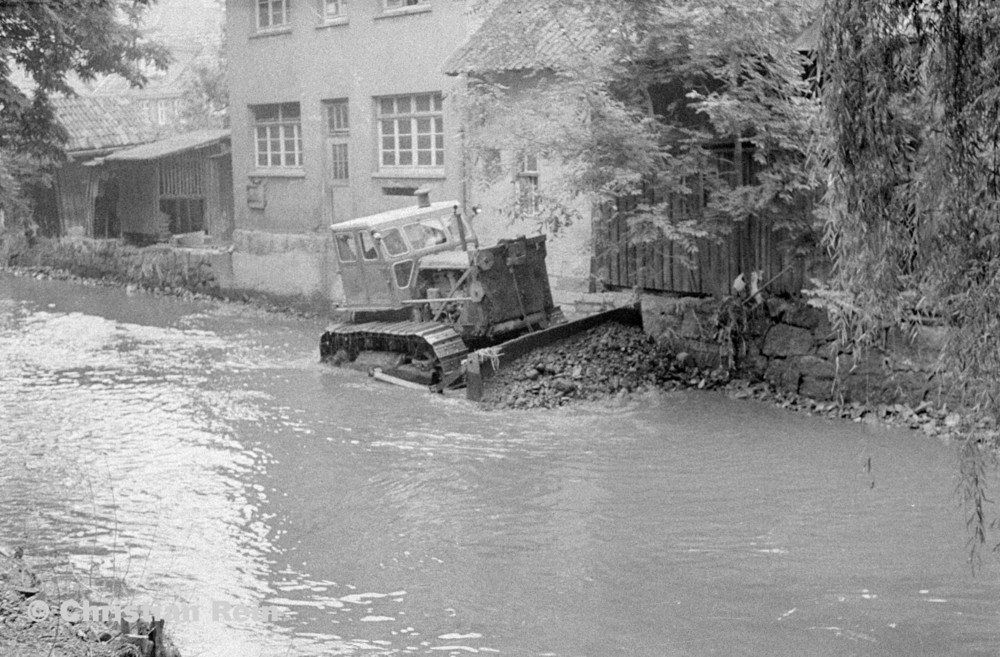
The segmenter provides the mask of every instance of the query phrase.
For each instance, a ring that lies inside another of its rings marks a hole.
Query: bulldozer
[[[561,310],[554,305],[546,267],[546,239],[543,235],[504,240],[482,249],[470,220],[463,216],[456,201],[430,202],[428,191],[418,189],[416,205],[337,223],[330,226],[346,303],[334,310],[333,322],[320,337],[321,361],[356,368],[386,381],[440,391],[462,385],[468,352],[495,346],[522,335],[566,323]]]

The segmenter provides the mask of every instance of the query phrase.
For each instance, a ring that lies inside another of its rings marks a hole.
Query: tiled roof
[[[91,150],[112,149],[144,143],[155,139],[155,129],[145,114],[137,104],[127,99],[115,97],[76,97],[52,99],[59,121],[68,132],[69,138],[66,148],[69,153]]]
[[[555,0],[503,0],[485,20],[478,30],[446,60],[443,69],[446,74],[453,75],[524,70],[563,70],[582,53],[594,52],[600,45],[599,32],[583,13]]]
[[[206,129],[185,133],[161,140],[131,148],[120,150],[105,157],[103,161],[143,161],[156,159],[208,146],[229,138],[231,131],[223,129]]]

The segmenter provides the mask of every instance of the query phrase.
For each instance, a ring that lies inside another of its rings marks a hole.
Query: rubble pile
[[[651,389],[671,391],[683,389],[718,390],[733,398],[759,401],[806,414],[861,423],[904,427],[945,439],[972,434],[987,440],[1000,440],[1000,432],[993,421],[960,414],[943,403],[867,403],[856,401],[823,400],[777,389],[773,383],[753,376],[731,378],[729,372],[695,367],[692,356],[684,352],[676,353],[644,334],[641,328],[611,323],[602,325],[558,343],[530,352],[502,369],[488,381],[482,402],[486,408],[499,409],[553,408],[573,403],[616,398]]]
[[[692,360],[686,353],[676,354],[644,334],[641,328],[614,323],[608,323],[544,348],[532,351],[498,372],[488,383],[484,392],[483,402],[486,407],[503,408],[550,408],[564,405],[575,400],[595,400],[655,387],[666,389],[691,386],[703,389],[716,387],[726,381],[724,375],[701,371],[693,368]]]
[[[20,657],[180,657],[180,653],[164,631],[164,620],[146,621],[139,619],[131,624],[124,620],[107,623],[90,619],[67,621],[58,614],[62,597],[75,599],[84,597],[80,583],[60,582],[51,577],[41,577],[28,565],[22,550],[0,544],[0,656]]]

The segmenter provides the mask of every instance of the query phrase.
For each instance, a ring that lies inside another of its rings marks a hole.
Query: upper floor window
[[[345,99],[324,101],[325,116],[328,136],[346,135],[349,131],[349,126],[348,101]]]
[[[384,0],[384,5],[386,10],[400,9],[401,8],[420,5],[424,5],[428,3],[428,0]]]
[[[322,0],[323,4],[323,16],[325,20],[337,19],[345,16],[348,0]]]
[[[537,156],[533,154],[525,154],[520,157],[516,182],[519,209],[523,215],[536,215],[539,211],[539,173]]]
[[[256,152],[256,163],[258,167],[267,168],[279,167],[289,168],[302,166],[302,145],[299,103],[277,104],[253,106]]]
[[[418,167],[439,168],[444,166],[444,143],[442,97],[440,93],[432,93],[378,98],[377,103],[381,167]]]
[[[289,13],[291,0],[257,0],[257,30],[263,31],[281,28],[289,25],[290,11]]]

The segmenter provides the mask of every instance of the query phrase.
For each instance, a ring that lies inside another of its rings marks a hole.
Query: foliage
[[[145,83],[144,70],[151,66],[164,67],[168,59],[165,49],[142,38],[137,21],[151,0],[37,0],[0,3],[0,207],[4,215],[4,251],[9,250],[9,242],[21,240],[23,232],[31,233],[30,213],[21,191],[25,184],[44,180],[48,166],[62,159],[66,134],[56,117],[50,98],[54,94],[72,95],[71,78],[88,81],[101,74],[119,74],[136,86]]]
[[[219,43],[212,46],[205,56],[198,57],[192,64],[190,74],[186,79],[181,99],[182,105],[179,120],[187,129],[208,128],[222,128],[228,126],[228,61],[225,55],[225,36]]]
[[[41,238],[33,248],[15,258],[13,265],[52,268],[72,275],[124,284],[135,284],[147,289],[171,290],[178,289],[201,291],[217,287],[207,256],[189,256],[173,249],[162,247],[137,247],[114,240],[81,240],[65,241]]]
[[[587,23],[599,26],[555,74],[543,71],[514,75],[481,73],[470,80],[463,101],[477,181],[487,187],[516,177],[520,154],[536,154],[556,166],[543,172],[541,211],[537,218],[542,227],[554,232],[597,206],[611,208],[623,197],[637,199],[628,205],[633,241],[642,242],[666,237],[693,248],[696,239],[726,233],[735,221],[767,216],[800,235],[812,233],[812,218],[788,210],[797,195],[817,189],[816,167],[806,166],[817,105],[803,76],[805,61],[788,46],[804,25],[801,3],[782,0],[567,0],[544,5],[556,25]],[[750,179],[732,160],[742,151],[752,158],[757,175]],[[508,211],[510,218],[523,218],[515,204]]]
[[[945,372],[965,389],[965,409],[993,418],[1000,417],[1000,264],[1000,237],[996,220],[1000,206],[1000,17],[992,0],[828,0],[822,36],[824,158],[828,164],[829,187],[825,203],[826,239],[835,260],[828,297],[848,300],[849,320],[840,313],[845,342],[862,348],[873,342],[882,328],[932,319],[948,325],[948,338],[941,357]],[[987,541],[983,469],[974,463],[989,436],[970,428],[963,452],[964,493],[973,535],[973,552]]]
[[[169,59],[166,50],[142,37],[139,27],[139,17],[152,0],[41,0],[33,2],[6,2],[0,5],[0,148],[6,150],[29,151],[42,156],[59,157],[65,134],[56,121],[49,97],[54,94],[73,95],[69,80],[73,75],[85,82],[100,74],[117,74],[139,87],[146,82],[144,71],[151,66],[164,67]],[[19,75],[27,77],[19,85]]]

